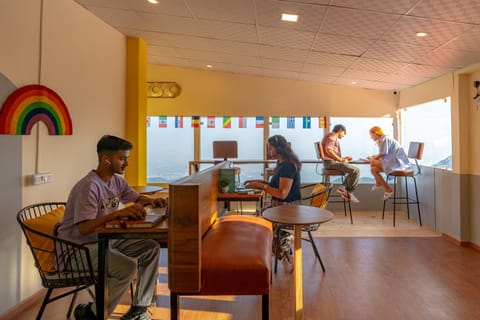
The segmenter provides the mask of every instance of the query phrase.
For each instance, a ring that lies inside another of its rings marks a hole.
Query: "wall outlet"
[[[53,174],[51,173],[39,173],[29,176],[30,180],[30,182],[32,185],[36,185],[50,183],[53,181]]]

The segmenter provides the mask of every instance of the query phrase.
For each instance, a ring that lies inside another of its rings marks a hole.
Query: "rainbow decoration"
[[[27,85],[16,90],[7,98],[0,112],[0,134],[19,135],[29,135],[33,126],[40,121],[47,126],[49,135],[72,135],[72,122],[67,107],[59,95],[51,89],[42,85]]]

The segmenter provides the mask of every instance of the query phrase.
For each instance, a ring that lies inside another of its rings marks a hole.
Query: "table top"
[[[273,207],[265,210],[262,214],[264,218],[272,222],[277,223],[295,225],[306,225],[310,224],[323,223],[329,221],[334,217],[333,213],[325,209],[310,206],[302,205],[283,205],[281,206]]]
[[[156,192],[162,191],[163,189],[162,187],[153,185],[147,185],[143,186],[132,186],[132,188],[141,194],[152,194]]]
[[[131,238],[127,234],[143,234],[147,235],[168,233],[168,219],[166,219],[156,226],[151,228],[108,228],[103,226],[95,229],[95,232],[99,234],[99,236],[108,235],[121,235],[127,238]]]
[[[263,193],[262,192],[254,193],[245,193],[235,192],[231,192],[229,193],[218,193],[217,196],[217,200],[225,200],[236,201],[234,200],[242,201],[246,201],[250,200],[252,201],[256,201],[262,198],[263,197]]]

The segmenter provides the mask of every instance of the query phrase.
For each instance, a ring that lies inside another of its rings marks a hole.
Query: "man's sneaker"
[[[360,202],[358,198],[352,193],[351,192],[349,193],[348,194],[351,202],[358,203]]]
[[[74,316],[75,320],[95,320],[97,319],[91,308],[92,304],[93,303],[88,303],[90,304],[81,304],[77,305],[74,311]]]
[[[385,192],[383,198],[384,201],[392,197],[393,195],[393,191],[391,192]]]
[[[149,315],[148,307],[144,306],[131,306],[131,307],[128,312],[123,315],[120,319],[123,320],[151,320],[150,313]]]
[[[352,200],[350,198],[350,195],[343,186],[340,186],[337,190],[336,192],[345,200],[348,201]]]

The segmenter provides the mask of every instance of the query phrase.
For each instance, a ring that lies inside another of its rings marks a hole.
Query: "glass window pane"
[[[369,131],[372,126],[380,126],[386,135],[393,137],[393,119],[388,117],[376,118],[369,118],[357,117],[353,118],[339,117],[332,117],[329,124],[330,132],[336,124],[343,124],[346,128],[347,133],[341,141],[341,150],[343,156],[351,156],[355,159],[366,158],[369,156],[378,154],[378,147],[370,137]],[[361,172],[360,179],[360,183],[373,183],[374,180],[371,174],[369,164],[364,165],[358,165]]]
[[[189,162],[194,159],[194,131],[191,125],[191,117],[162,117],[152,116],[147,118],[147,183],[170,183],[189,174],[188,166]]]
[[[407,151],[410,141],[416,141],[425,143],[423,155],[423,159],[419,161],[421,164],[438,167],[451,169],[452,165],[451,118],[451,110],[450,97],[433,101],[423,104],[407,108],[402,111],[402,120],[403,144]]]
[[[317,160],[317,158],[314,146],[314,142],[323,140],[324,128],[320,128],[321,125],[319,117],[272,117],[270,120],[270,135],[282,135],[291,143],[292,149],[297,155],[300,160]],[[320,175],[322,165],[319,169],[317,164],[302,164],[301,179],[302,183],[310,183],[319,181],[321,179]]]
[[[213,159],[213,141],[232,140],[236,140],[238,148],[238,158],[228,160],[263,160],[263,128],[256,128],[256,121],[255,117],[201,117],[200,148],[200,160],[209,160]],[[240,176],[242,181],[253,179],[261,179],[263,172],[263,164],[257,164],[253,165],[235,165],[241,168],[241,172]]]

